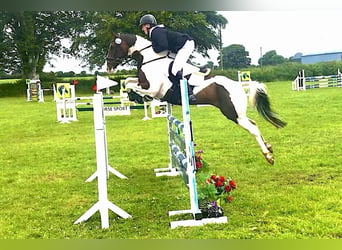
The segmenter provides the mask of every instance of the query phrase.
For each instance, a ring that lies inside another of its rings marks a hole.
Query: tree
[[[68,55],[82,60],[83,65],[92,70],[96,67],[101,68],[105,63],[105,57],[107,50],[113,31],[117,32],[139,34],[144,35],[138,26],[140,17],[147,12],[135,11],[108,11],[104,12],[86,11],[60,11],[52,12],[22,11],[16,12],[0,11],[0,28],[3,32],[0,33],[0,38],[2,42],[0,45],[0,73],[22,73],[24,77],[32,79],[37,79],[42,71],[46,63],[50,63],[49,58],[53,55]],[[152,12],[156,17],[158,21],[175,30],[188,33],[196,40],[198,51],[205,55],[207,50],[211,48],[219,48],[219,42],[217,29],[226,23],[226,19],[222,16],[213,11],[174,12],[164,11]],[[64,38],[70,39],[72,44],[69,48],[65,48],[61,43]]]
[[[112,32],[129,33],[145,36],[140,29],[139,24],[140,17],[148,12],[136,11],[113,11],[109,12],[87,12],[87,18],[89,21],[87,25],[88,30],[81,30],[72,37],[73,44],[68,52],[74,56],[80,58],[92,69],[96,67],[101,68],[105,62],[105,56],[107,52],[108,46],[112,36]],[[207,56],[207,50],[214,48],[219,49],[220,43],[218,33],[219,28],[227,23],[227,19],[213,11],[182,11],[178,12],[162,11],[155,11],[150,13],[155,16],[159,24],[163,24],[173,30],[187,33],[195,39],[197,46],[197,50],[203,55]]]
[[[283,56],[277,54],[275,50],[272,50],[267,52],[258,60],[258,64],[261,65],[276,65],[281,64],[287,61]]]
[[[15,12],[0,11],[0,27],[2,31],[1,36],[2,43],[0,47],[0,67],[7,73],[21,72],[24,77],[32,79],[37,79],[43,68],[51,55],[60,55],[62,51],[61,39],[68,37],[73,33],[73,27],[78,21],[77,25],[81,25],[80,19],[77,18],[78,12],[66,12],[62,11],[52,12],[23,11]]]
[[[231,68],[235,68],[235,69],[239,68],[243,68],[249,66],[250,66],[251,60],[248,56],[249,56],[249,52],[246,51],[244,46],[242,45],[237,44],[233,44],[226,47],[224,47],[222,51],[223,61],[223,67],[224,69]]]

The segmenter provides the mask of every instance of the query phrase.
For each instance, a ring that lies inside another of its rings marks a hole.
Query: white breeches
[[[195,48],[195,44],[193,40],[188,40],[184,45],[177,53],[171,70],[174,75],[176,75],[178,71],[182,69],[187,62],[187,61],[194,50]]]

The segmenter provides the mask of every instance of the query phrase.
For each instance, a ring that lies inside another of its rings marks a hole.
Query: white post
[[[306,82],[304,68],[302,71],[302,76],[303,80],[302,78],[303,84],[303,90],[306,90]]]
[[[30,80],[28,79],[26,79],[27,89],[27,101],[32,101],[31,93],[30,86]]]
[[[342,87],[342,75],[339,68],[338,69],[337,75],[338,73],[337,80],[337,85],[338,87]]]
[[[98,186],[98,202],[95,204],[77,220],[76,219],[75,224],[88,220],[92,215],[98,211],[100,212],[101,220],[101,224],[102,228],[109,228],[109,220],[108,209],[112,210],[115,213],[121,217],[126,219],[131,217],[131,215],[109,201],[107,195],[107,171],[108,166],[107,149],[105,122],[103,107],[103,98],[102,93],[95,93],[93,101],[94,123],[95,140],[96,152],[97,172]]]
[[[71,109],[72,115],[72,119],[73,121],[77,121],[76,103],[76,102],[75,85],[70,85],[70,91],[71,93],[69,101],[69,108]]]
[[[144,118],[141,120],[150,120],[151,119],[148,115],[148,111],[147,102],[144,101]]]
[[[238,82],[242,84],[241,81],[241,72],[239,71],[237,71],[238,75]]]
[[[40,80],[38,83],[37,81],[37,85],[38,91],[37,96],[38,102],[44,102],[44,95],[43,91]]]

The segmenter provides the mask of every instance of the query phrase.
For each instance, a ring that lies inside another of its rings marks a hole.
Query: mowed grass
[[[111,175],[108,181],[108,199],[132,215],[132,219],[122,219],[110,211],[110,228],[101,230],[100,216],[97,212],[86,222],[76,225],[72,224],[97,201],[97,181],[86,183],[86,179],[95,172],[96,168],[92,112],[78,113],[79,121],[68,124],[59,124],[56,120],[55,104],[51,96],[47,96],[44,103],[26,102],[25,96],[13,98],[0,98],[0,164],[1,168],[0,183],[1,188],[0,205],[0,239],[242,239],[340,239],[342,235],[342,153],[342,110],[342,88],[315,89],[304,92],[291,91],[291,82],[267,83],[273,109],[289,124],[284,129],[277,129],[262,119],[253,108],[248,108],[248,116],[256,121],[264,137],[274,146],[275,165],[269,165],[264,158],[254,138],[241,128],[224,118],[218,110],[212,107],[192,107],[191,112],[196,148],[204,151],[203,157],[208,162],[213,173],[232,177],[237,182],[237,188],[233,193],[234,201],[224,206],[228,224],[209,224],[204,226],[169,229],[170,221],[180,219],[167,216],[168,211],[188,209],[189,205],[187,189],[179,177],[155,177],[153,169],[168,166],[167,128],[165,117],[142,122],[143,110],[133,111],[131,116],[106,117],[109,161],[113,167],[128,177],[126,181]],[[174,114],[180,114],[180,107],[173,107]]]
[[[0,79],[0,84],[13,84],[20,80],[21,79]]]

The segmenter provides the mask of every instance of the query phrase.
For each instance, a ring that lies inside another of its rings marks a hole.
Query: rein
[[[159,60],[166,58],[174,59],[176,59],[170,56],[170,52],[168,52],[167,55],[157,58],[151,60],[143,63],[140,65],[142,66],[149,63]],[[140,52],[143,50],[139,51]],[[145,47],[144,49],[146,49]]]
[[[151,47],[152,47],[152,45],[148,45],[150,46],[147,46],[144,48],[138,51],[140,52]]]
[[[167,55],[157,58],[151,60],[146,62],[144,62],[140,65],[142,66],[152,62],[166,58],[174,59],[176,59],[168,55],[171,53],[169,52],[168,51]],[[147,46],[138,51],[141,54],[142,51],[152,47],[152,44],[151,44]]]

